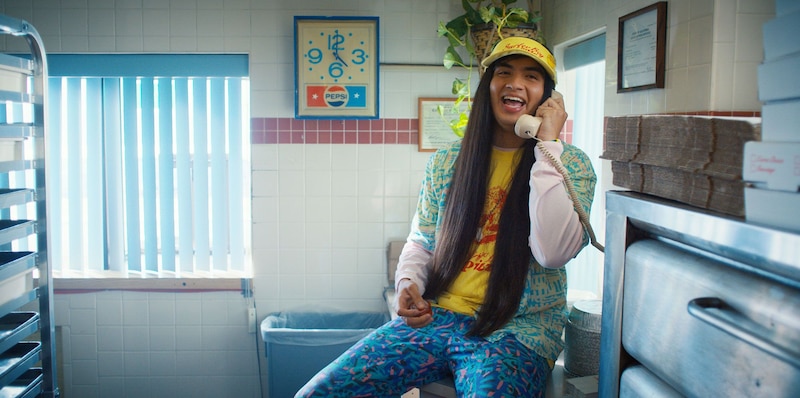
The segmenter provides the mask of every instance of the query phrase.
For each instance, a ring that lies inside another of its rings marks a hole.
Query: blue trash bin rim
[[[281,312],[271,314],[264,319],[261,324],[262,339],[268,344],[273,344],[307,346],[319,346],[355,343],[376,328],[382,325],[390,319],[388,313],[352,312]]]

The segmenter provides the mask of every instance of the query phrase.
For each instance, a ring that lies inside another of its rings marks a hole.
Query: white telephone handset
[[[589,234],[590,240],[592,245],[602,252],[604,252],[604,246],[597,241],[593,230],[590,224],[588,216],[579,202],[570,179],[569,173],[564,167],[545,147],[542,142],[537,136],[539,128],[543,121],[541,117],[524,114],[516,122],[514,130],[516,135],[522,138],[529,139],[534,139],[538,141],[536,145],[545,156],[549,158],[550,162],[554,165],[558,172],[563,176],[567,190],[573,202],[573,206],[579,217],[581,223]],[[551,97],[558,99],[563,98],[559,92],[553,90]]]
[[[543,120],[542,118],[527,114],[525,114],[519,118],[515,125],[515,134],[520,137],[526,139],[534,138],[538,140],[537,136],[539,128]],[[553,90],[551,96],[554,99],[561,99],[564,97],[557,91]]]

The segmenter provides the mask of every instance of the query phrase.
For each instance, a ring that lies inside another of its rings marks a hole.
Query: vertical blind
[[[245,77],[105,77],[61,76],[49,78],[48,133],[46,150],[50,233],[49,258],[56,276],[99,276],[135,273],[165,276],[241,276],[250,274],[250,203],[249,80]]]

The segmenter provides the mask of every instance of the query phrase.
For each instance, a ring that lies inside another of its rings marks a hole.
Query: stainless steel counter
[[[601,344],[600,397],[646,394],[652,396],[800,396],[800,242],[800,235],[753,224],[675,202],[637,193],[612,191],[606,194],[607,222]]]

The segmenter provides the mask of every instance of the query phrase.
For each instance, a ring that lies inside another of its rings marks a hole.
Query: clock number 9
[[[309,58],[309,62],[313,64],[318,64],[322,61],[323,57],[323,55],[322,51],[318,48],[313,48],[309,50],[308,49],[307,56]]]

